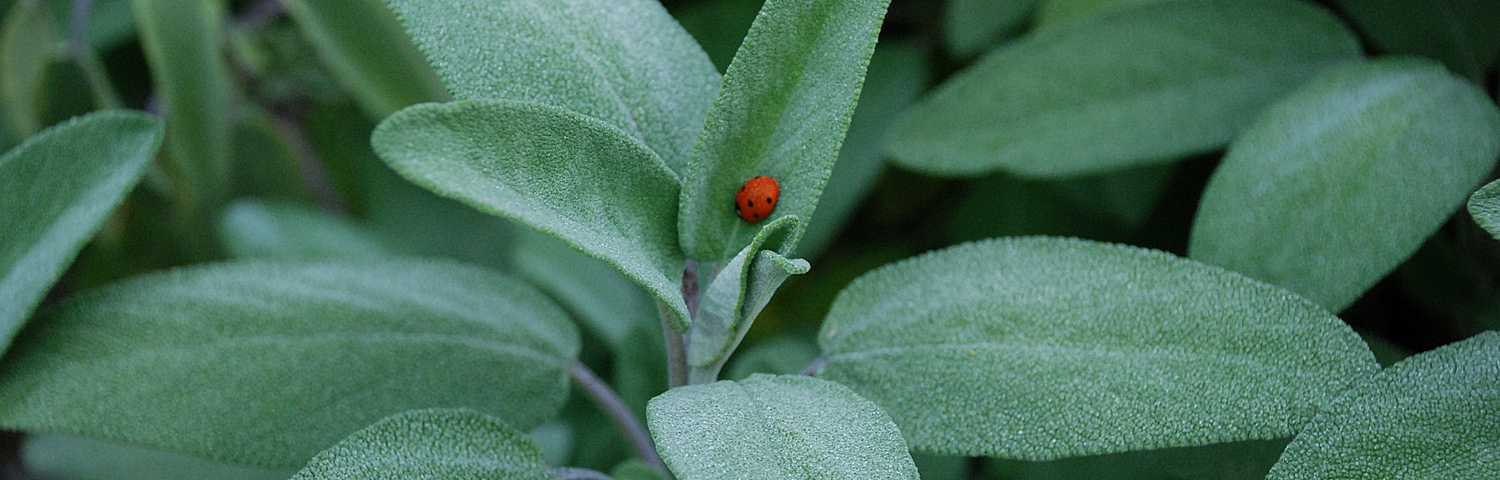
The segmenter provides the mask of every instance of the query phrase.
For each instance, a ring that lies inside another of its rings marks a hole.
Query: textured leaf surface
[[[852,116],[889,0],[767,0],[725,76],[722,90],[711,109],[683,180],[680,226],[681,244],[689,257],[718,263],[734,257],[756,234],[760,226],[746,223],[733,212],[733,196],[740,186],[752,177],[765,174],[779,180],[781,194],[771,220],[784,215],[810,218],[825,185]],[[791,241],[794,246],[803,226]]]
[[[1412,254],[1464,201],[1466,196],[1482,182],[1500,154],[1500,111],[1478,88],[1450,74],[1435,62],[1410,59],[1391,59],[1342,66],[1329,71],[1273,107],[1234,143],[1205,189],[1194,223],[1188,252],[1193,259],[1225,267],[1297,292],[1333,311],[1340,311]]]
[[[422,102],[447,100],[448,95],[432,68],[407,37],[398,21],[382,0],[289,0],[283,4],[302,32],[334,75],[355,98],[367,114],[375,118],[382,118],[406,106]]]
[[[780,217],[769,224],[737,255],[726,264],[702,293],[693,325],[685,336],[687,347],[687,362],[690,367],[689,378],[690,383],[706,383],[715,381],[723,365],[742,339],[756,317],[775,291],[789,276],[808,272],[810,265],[804,260],[786,258],[774,250],[786,247],[786,242],[800,224],[799,217]]]
[[[1378,368],[1361,338],[1335,317],[1294,294],[1223,270],[1154,251],[1078,240],[1030,237],[965,244],[885,267],[857,279],[836,299],[819,337],[827,362],[818,375],[850,386],[888,410],[915,449],[938,454],[982,455],[1034,460],[1291,435],[1324,404],[1354,380]]]
[[[227,207],[219,225],[219,237],[225,252],[234,258],[381,258],[395,255],[372,232],[345,219],[317,209],[286,202],[266,202],[251,200],[242,200]]]
[[[1259,440],[1190,447],[1172,448],[1063,459],[1046,462],[1025,462],[1022,466],[1023,473],[1016,477],[1023,480],[1263,480],[1290,440],[1291,439]]]
[[[687,325],[686,306],[681,296],[680,279],[684,261],[677,245],[676,221],[678,182],[673,173],[646,146],[597,120],[556,107],[533,103],[502,101],[462,101],[443,104],[425,104],[407,108],[384,120],[371,137],[377,153],[401,175],[444,196],[457,199],[481,211],[510,218],[562,239],[571,246],[615,266],[674,310],[681,328]]]
[[[946,47],[959,57],[972,57],[997,44],[1007,36],[1014,35],[1026,26],[1040,0],[953,0],[946,3],[942,26],[942,38]]]
[[[880,408],[842,385],[809,377],[756,375],[740,382],[723,381],[674,389],[652,400],[648,408],[648,422],[663,459],[680,480],[721,479],[917,479],[917,473],[898,428]]]
[[[406,412],[386,418],[357,432],[315,457],[293,480],[405,480],[417,478],[438,478],[458,480],[556,480],[540,452],[530,439],[500,419],[469,410],[445,409],[430,409]]]
[[[1283,0],[1228,2],[1200,0],[1168,2],[1114,11],[1038,30],[989,55],[945,83],[898,122],[889,148],[900,165],[934,175],[968,176],[1003,170],[1023,176],[1060,177],[1166,161],[1220,147],[1253,120],[1261,109],[1304,82],[1328,64],[1359,55],[1358,40],[1333,16],[1310,4]]]
[[[631,280],[607,263],[581,253],[554,237],[528,229],[518,231],[511,262],[517,274],[550,294],[571,311],[584,327],[604,341],[612,350],[619,348],[634,325],[646,323],[659,323],[658,312],[651,297]]]
[[[1500,240],[1500,180],[1488,184],[1473,194],[1468,201],[1467,208],[1474,221],[1496,238]]]
[[[274,467],[297,467],[345,436],[385,416],[412,408],[471,407],[497,415],[518,428],[533,428],[556,413],[568,392],[566,369],[579,350],[576,330],[563,312],[539,292],[521,282],[478,268],[447,261],[405,261],[344,263],[231,263],[152,274],[73,297],[23,331],[0,373],[0,425],[13,430],[62,432],[206,456],[214,459]]]
[[[685,166],[721,79],[704,52],[655,0],[498,0],[388,0],[419,48],[425,53],[454,97],[461,99],[498,99],[542,102],[596,118],[649,146],[676,172]]]
[[[17,331],[82,248],[141,177],[161,142],[162,123],[141,113],[101,112],[71,121],[38,134],[0,158],[0,239],[0,317],[0,352],[4,352]]]
[[[272,469],[223,463],[196,456],[67,435],[47,434],[29,435],[22,447],[22,456],[29,471],[46,477],[79,480],[284,480],[295,474],[295,469]]]
[[[1487,333],[1406,359],[1365,381],[1325,408],[1291,443],[1267,479],[1372,478],[1490,479],[1500,477],[1500,333]]]

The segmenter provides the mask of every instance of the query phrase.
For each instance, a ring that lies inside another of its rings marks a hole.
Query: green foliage
[[[461,480],[511,479],[518,480],[549,480],[554,478],[533,441],[502,420],[471,410],[432,409],[406,412],[383,419],[351,435],[312,459],[307,467],[293,476],[293,480],[403,480],[413,478],[439,478]]]
[[[648,410],[649,423],[663,458],[678,479],[861,479],[918,478],[899,429],[881,409],[842,385],[809,377],[756,375],[740,382],[725,381],[675,389],[652,400]]]
[[[1483,181],[1500,154],[1500,110],[1473,85],[1453,76],[1435,63],[1404,58],[1349,64],[1330,70],[1268,110],[1232,146],[1206,188],[1194,223],[1189,252],[1193,259],[1225,267],[1292,290],[1333,311],[1341,311],[1413,253],[1463,203],[1466,196]]]
[[[758,226],[745,223],[729,207],[738,188],[753,176],[768,175],[779,180],[781,195],[769,220],[787,216],[810,218],[826,183],[857,102],[866,71],[889,0],[768,0],[724,76],[723,86],[708,115],[690,163],[684,171],[679,228],[682,248],[689,258],[716,263],[730,260],[757,234]],[[805,225],[797,225],[788,244],[794,247]]]
[[[344,258],[378,258],[391,256],[390,249],[365,228],[320,210],[291,203],[242,200],[227,206],[218,226],[222,249],[232,258],[331,259]]]
[[[1040,26],[1044,26],[1102,13],[1106,13],[1114,9],[1131,7],[1164,1],[1165,0],[1039,0],[1036,15],[1036,23]]]
[[[11,429],[66,432],[262,466],[295,467],[360,427],[392,413],[422,407],[471,407],[494,414],[517,428],[532,428],[556,413],[567,392],[566,368],[578,351],[577,332],[561,310],[530,286],[486,270],[448,262],[407,260],[351,263],[232,263],[148,275],[74,297],[24,330],[0,374],[0,425]]]
[[[394,16],[381,0],[348,0],[342,1],[288,0],[284,5],[335,76],[358,101],[366,113],[377,118],[386,116],[405,106],[423,102],[445,100],[448,96],[441,82],[421,54],[411,43]]]
[[[889,149],[902,166],[937,175],[970,176],[1001,170],[1024,176],[1063,177],[1168,161],[1221,147],[1254,118],[1257,112],[1331,63],[1357,56],[1359,46],[1353,35],[1331,15],[1315,7],[1293,1],[1237,2],[1197,0],[1168,2],[1116,11],[1042,29],[990,54],[944,84],[899,121]]]
[[[162,122],[139,113],[101,112],[50,128],[0,157],[0,213],[0,269],[0,312],[0,353],[4,352],[35,307],[139,179],[161,142]]]
[[[271,469],[223,463],[195,456],[75,436],[54,434],[37,434],[29,437],[22,450],[22,455],[28,468],[49,478],[64,478],[74,480],[284,480],[295,474],[295,469]]]
[[[1476,81],[1481,80],[1500,58],[1500,30],[1494,26],[1500,23],[1500,3],[1488,0],[1336,0],[1335,4],[1343,10],[1376,47],[1389,53],[1420,55],[1440,61],[1455,73]]]
[[[694,324],[685,336],[685,341],[688,346],[686,358],[690,368],[689,381],[693,383],[715,382],[721,369],[777,288],[790,276],[806,273],[811,266],[804,260],[787,258],[777,251],[788,248],[788,239],[799,225],[800,219],[791,216],[777,218],[764,227],[748,246],[726,264],[702,293]]]
[[[916,450],[943,454],[986,455],[1030,460],[1288,436],[1352,381],[1378,368],[1362,340],[1337,318],[1293,294],[1232,273],[1154,251],[1068,239],[1022,238],[967,244],[884,267],[856,280],[837,298],[818,338],[828,361],[817,375],[848,385],[887,409]]]
[[[1406,359],[1362,382],[1322,410],[1292,442],[1267,478],[1276,480],[1343,477],[1352,478],[1414,478],[1483,479],[1500,476],[1500,425],[1494,421],[1500,414],[1500,345],[1500,334],[1490,332]]]
[[[944,10],[942,38],[948,50],[961,57],[972,57],[1023,29],[1042,0],[950,0]]]
[[[1500,180],[1488,184],[1474,193],[1468,201],[1467,208],[1473,219],[1483,228],[1498,239],[1500,239]]]
[[[630,331],[636,325],[657,323],[657,311],[651,299],[633,282],[607,263],[580,253],[556,238],[530,229],[518,232],[511,262],[517,274],[550,294],[573,313],[573,317],[614,351],[621,347]]]

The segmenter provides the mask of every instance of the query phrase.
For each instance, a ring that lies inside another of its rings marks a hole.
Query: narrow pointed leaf
[[[87,242],[140,179],[161,142],[162,126],[156,119],[139,113],[103,112],[83,117],[44,131],[0,157],[0,232],[0,313],[0,352],[4,352],[23,323]]]
[[[539,450],[529,438],[500,419],[469,410],[447,409],[431,409],[406,412],[386,418],[357,432],[315,457],[293,480],[405,480],[417,478],[439,478],[459,480],[555,480]]]
[[[704,52],[655,0],[387,0],[455,98],[536,101],[594,117],[649,146],[675,171],[682,171],[719,84],[719,75]]]
[[[819,339],[827,361],[818,376],[844,383],[887,409],[917,451],[954,455],[980,455],[1033,460],[1289,436],[1351,382],[1379,368],[1361,339],[1336,317],[1292,293],[1223,270],[1155,251],[1070,239],[1026,237],[965,244],[881,268],[854,281],[834,302]]]
[[[1332,69],[1264,113],[1232,146],[1205,189],[1194,223],[1188,251],[1192,259],[1219,265],[1299,293],[1333,311],[1342,310],[1417,250],[1482,182],[1500,155],[1500,111],[1482,91],[1433,62],[1414,59],[1390,59],[1348,65]]]
[[[324,63],[371,117],[382,118],[406,106],[423,102],[447,100],[448,93],[428,62],[407,37],[400,24],[382,0],[351,0],[333,1],[311,0],[289,0],[284,3],[289,13]]]
[[[1062,177],[1168,161],[1219,148],[1254,119],[1257,112],[1332,63],[1354,58],[1360,53],[1358,39],[1331,14],[1305,2],[1282,0],[1236,2],[1189,0],[1126,8],[1038,30],[985,57],[948,81],[899,120],[889,148],[899,165],[933,175],[972,176],[1001,170],[1023,176]]]
[[[809,377],[756,375],[738,383],[726,381],[674,389],[652,400],[648,408],[648,420],[663,460],[680,480],[788,479],[917,479],[917,473],[900,432],[880,408],[842,385]]]
[[[252,262],[214,265],[143,276],[73,297],[23,331],[0,373],[0,426],[15,430],[64,432],[266,467],[297,467],[350,433],[383,417],[413,408],[470,407],[496,415],[517,428],[533,428],[558,412],[569,390],[566,369],[579,351],[577,332],[565,314],[540,292],[519,281],[480,268],[444,261],[403,260],[378,262],[298,263]]]
[[[27,437],[21,453],[28,471],[51,478],[78,480],[284,480],[295,474],[295,469],[274,469],[224,463],[202,457],[75,436],[54,434],[34,434]]]
[[[723,87],[708,116],[683,180],[680,221],[681,245],[689,257],[718,263],[734,257],[756,234],[760,227],[743,222],[733,211],[733,195],[744,182],[757,175],[769,175],[780,182],[780,197],[770,220],[784,215],[810,218],[824,188],[853,113],[889,0],[767,0],[725,76]],[[804,227],[791,237],[793,246]]]
[[[298,258],[302,259],[371,258],[391,257],[395,255],[373,232],[348,220],[317,209],[286,202],[265,202],[250,200],[244,200],[228,205],[219,224],[219,236],[224,251],[233,258]]]
[[[704,290],[701,295],[694,324],[686,336],[689,379],[691,383],[706,383],[716,381],[718,373],[774,290],[790,275],[805,273],[809,266],[804,260],[789,260],[769,249],[782,247],[800,223],[799,217],[780,217],[770,223],[737,255],[726,264]],[[757,290],[755,297],[748,294],[751,289]],[[763,259],[759,256],[763,252],[769,255]]]
[[[679,189],[676,177],[649,148],[600,121],[564,109],[535,103],[500,101],[461,101],[443,104],[424,104],[407,108],[384,120],[371,137],[377,153],[402,176],[443,196],[456,199],[482,211],[512,219],[557,237],[587,254],[609,263],[653,294],[675,312],[679,329],[687,326],[686,306],[681,296],[680,281],[684,261],[676,243],[676,199]]]
[[[1500,478],[1500,375],[1500,333],[1487,333],[1403,360],[1360,384],[1321,411],[1288,447],[1267,478],[1274,480],[1333,478],[1438,478],[1456,480]]]
[[[1500,180],[1488,184],[1474,193],[1470,198],[1467,204],[1468,210],[1474,221],[1496,238],[1500,240]]]

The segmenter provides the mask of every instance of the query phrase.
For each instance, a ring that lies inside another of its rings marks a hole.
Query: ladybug
[[[768,217],[776,206],[780,192],[778,182],[770,176],[760,175],[745,182],[740,188],[734,197],[735,211],[747,223],[756,223]]]

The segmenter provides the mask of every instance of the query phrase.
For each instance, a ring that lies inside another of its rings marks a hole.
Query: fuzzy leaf
[[[1467,208],[1474,221],[1496,238],[1500,240],[1500,181],[1494,181],[1475,192],[1470,198],[1467,204]]]
[[[942,25],[942,38],[947,49],[959,57],[966,58],[972,57],[999,43],[1008,36],[1013,36],[1026,27],[1040,0],[953,0],[946,3]]]
[[[581,253],[554,237],[529,229],[521,229],[518,233],[511,261],[517,275],[525,278],[551,295],[572,312],[582,325],[612,349],[617,351],[634,325],[659,323],[658,312],[652,300],[640,287],[609,264]]]
[[[1412,59],[1390,59],[1346,65],[1332,69],[1267,111],[1232,146],[1205,189],[1193,227],[1188,252],[1193,259],[1225,267],[1296,292],[1335,312],[1343,309],[1412,254],[1447,219],[1482,182],[1500,154],[1500,111],[1478,88],[1454,76],[1434,62]]]
[[[447,100],[448,96],[443,85],[425,59],[406,36],[401,26],[382,0],[289,0],[283,3],[305,37],[334,75],[359,103],[366,113],[375,118],[382,118],[406,106],[422,102]]]
[[[0,226],[0,292],[0,354],[5,351],[24,322],[84,246],[143,175],[147,163],[155,154],[162,138],[162,122],[140,113],[100,112],[56,126],[34,136],[0,158]]]
[[[242,200],[228,206],[219,224],[219,237],[227,254],[236,258],[299,258],[303,259],[326,258],[381,258],[395,255],[372,232],[345,219],[320,210],[286,202],[269,202]]]
[[[357,432],[316,457],[291,480],[405,480],[419,478],[439,478],[457,480],[556,480],[540,452],[532,440],[500,419],[469,410],[459,409],[430,409],[401,413],[384,419]]]
[[[1500,333],[1486,332],[1473,338],[1405,359],[1351,389],[1348,393],[1324,408],[1287,448],[1280,461],[1272,469],[1268,479],[1373,478],[1491,479],[1500,477],[1500,387]]]
[[[1194,0],[1168,2],[1114,11],[1038,30],[985,57],[948,81],[897,122],[889,149],[900,165],[932,175],[971,176],[1002,170],[1022,176],[1063,177],[1169,161],[1191,154],[1217,149],[1253,120],[1262,109],[1332,63],[1358,56],[1359,42],[1336,18],[1316,6],[1289,0],[1238,2]]]
[[[22,456],[29,471],[50,478],[80,480],[285,480],[295,473],[295,469],[271,469],[223,463],[201,457],[75,436],[52,434],[34,434],[27,437],[22,449]]]
[[[1023,237],[966,244],[883,267],[855,281],[836,298],[819,338],[827,362],[818,375],[850,386],[889,411],[916,450],[938,454],[995,456],[1031,460],[1289,436],[1348,384],[1378,368],[1362,340],[1339,319],[1294,294],[1232,273],[1156,251],[1070,239]]]
[[[743,222],[733,211],[733,196],[744,182],[757,175],[768,175],[780,181],[780,197],[770,220],[783,216],[810,218],[826,183],[856,105],[865,73],[889,0],[768,0],[728,69],[719,95],[710,112],[682,182],[680,224],[681,245],[690,258],[717,263],[729,260],[748,244],[761,227]],[[804,226],[798,226],[789,243],[794,246]]]
[[[917,479],[917,472],[898,429],[880,408],[842,385],[809,377],[756,375],[740,382],[725,381],[673,389],[649,402],[648,421],[664,462],[680,480],[787,479]]]
[[[566,370],[579,351],[577,332],[564,313],[541,293],[523,283],[480,268],[444,261],[409,260],[380,262],[298,263],[255,262],[222,264],[147,275],[73,297],[23,331],[0,373],[0,426],[14,430],[64,432],[266,467],[297,467],[352,432],[387,415],[414,408],[471,407],[499,416],[517,428],[533,428],[556,413],[569,391]]]
[[[504,101],[462,101],[443,104],[424,104],[406,108],[383,121],[371,137],[376,152],[402,176],[446,197],[457,199],[479,210],[527,224],[612,265],[653,294],[675,312],[677,328],[686,328],[688,321],[680,283],[684,261],[676,243],[676,200],[679,187],[675,176],[648,147],[603,122],[567,110],[536,103]]]
[[[655,0],[387,0],[455,98],[535,101],[594,117],[647,145],[674,171],[679,173],[686,164],[720,82],[719,74],[702,50]]]
[[[687,362],[690,367],[689,378],[690,383],[706,383],[716,381],[722,367],[777,288],[791,275],[806,273],[811,266],[804,260],[787,258],[774,251],[785,246],[788,238],[801,223],[797,216],[777,218],[759,232],[750,244],[723,267],[702,293],[694,323],[686,335]]]

